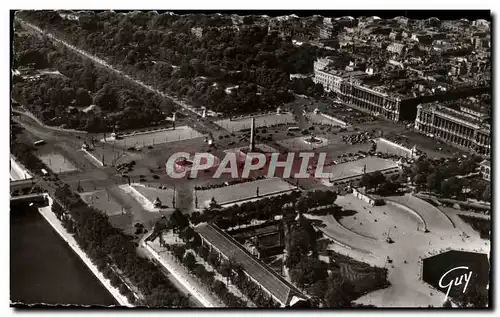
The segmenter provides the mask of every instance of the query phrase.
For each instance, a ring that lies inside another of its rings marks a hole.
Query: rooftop
[[[306,297],[294,286],[262,262],[253,256],[239,243],[214,224],[206,223],[202,223],[194,227],[195,231],[216,248],[225,256],[231,259],[241,266],[246,273],[256,281],[271,294],[277,300],[284,306],[288,306],[294,297],[306,300]]]

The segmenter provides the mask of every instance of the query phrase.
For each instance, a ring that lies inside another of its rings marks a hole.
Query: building
[[[357,198],[373,206],[380,206],[385,205],[385,201],[381,197],[377,197],[367,194],[364,188],[358,188],[354,187],[353,189],[352,187],[352,194]]]
[[[341,82],[340,93],[340,100],[344,102],[358,107],[368,111],[373,114],[382,116],[390,120],[397,121],[408,119],[411,119],[411,114],[402,116],[401,111],[402,97],[388,93],[378,87],[373,88],[362,84],[361,82],[351,77],[350,78]]]
[[[282,254],[285,246],[284,237],[284,233],[281,220],[274,220],[259,224],[247,226],[242,228],[233,229],[228,232],[234,239],[247,248],[247,250],[259,259]]]
[[[201,38],[203,35],[203,28],[199,27],[195,27],[191,28],[191,33],[198,38]]]
[[[341,101],[377,116],[381,116],[387,119],[395,121],[414,121],[417,115],[417,106],[423,103],[427,103],[439,100],[453,100],[485,92],[489,89],[487,86],[470,84],[472,85],[455,86],[448,84],[422,78],[418,76],[409,76],[408,72],[405,70],[408,75],[406,78],[382,79],[378,76],[372,76],[363,72],[357,71],[345,73],[340,84],[340,92],[338,97]]]
[[[322,70],[326,68],[326,67],[333,61],[327,58],[321,58],[314,61],[313,66],[314,71],[318,70]]]
[[[76,14],[70,11],[60,11],[58,12],[60,17],[65,20],[76,21],[80,20],[79,19],[79,16]]]
[[[405,51],[405,46],[403,43],[399,43],[395,42],[388,45],[387,50],[387,51],[391,53],[400,55],[401,54]]]
[[[332,22],[332,18],[325,18],[324,17],[323,22],[320,26],[317,27],[318,29],[319,38],[325,40],[332,39],[337,33],[337,32]]]
[[[433,103],[421,104],[417,107],[417,117],[415,123],[415,129],[420,132],[434,138],[444,141],[449,144],[455,146],[465,149],[470,149],[481,155],[490,156],[491,152],[491,126],[487,121],[488,117],[486,114],[479,117],[472,114],[477,112],[472,111],[468,112],[457,110],[434,101]],[[465,108],[462,105],[461,109]]]
[[[214,250],[223,258],[230,259],[240,266],[247,277],[258,285],[270,296],[283,307],[293,307],[309,300],[304,294],[267,265],[255,257],[244,247],[233,238],[215,225],[210,223],[201,223],[193,228],[200,235],[203,244],[207,246],[210,250]]]
[[[485,160],[480,163],[480,172],[484,180],[491,181],[491,164],[490,160]]]
[[[336,93],[340,93],[342,78],[341,73],[328,69],[325,68],[321,69],[315,69],[313,80],[314,83],[319,83],[323,85],[324,91],[328,92],[332,91]]]

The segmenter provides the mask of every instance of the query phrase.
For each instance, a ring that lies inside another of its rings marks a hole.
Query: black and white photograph
[[[14,310],[34,308],[148,308],[247,309],[358,310],[390,308],[453,309],[492,309],[493,112],[492,39],[494,14],[489,10],[287,10],[10,10],[9,74],[10,132],[10,213],[8,234],[10,307]]]

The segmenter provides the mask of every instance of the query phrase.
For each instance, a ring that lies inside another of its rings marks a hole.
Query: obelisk
[[[253,152],[254,150],[254,146],[255,146],[254,142],[255,134],[254,136],[255,124],[255,119],[253,116],[251,119],[251,126],[250,137],[250,141],[249,152]]]

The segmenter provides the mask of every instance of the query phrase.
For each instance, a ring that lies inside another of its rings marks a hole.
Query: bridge
[[[35,193],[31,194],[16,196],[10,198],[10,204],[20,203],[25,202],[30,202],[34,203],[38,207],[46,206],[48,203],[47,194],[45,193]]]
[[[34,178],[22,180],[12,181],[10,183],[10,191],[11,193],[16,190],[18,191],[22,191],[26,189],[24,188],[29,188],[30,191],[39,181],[40,180],[36,177],[34,177]]]

